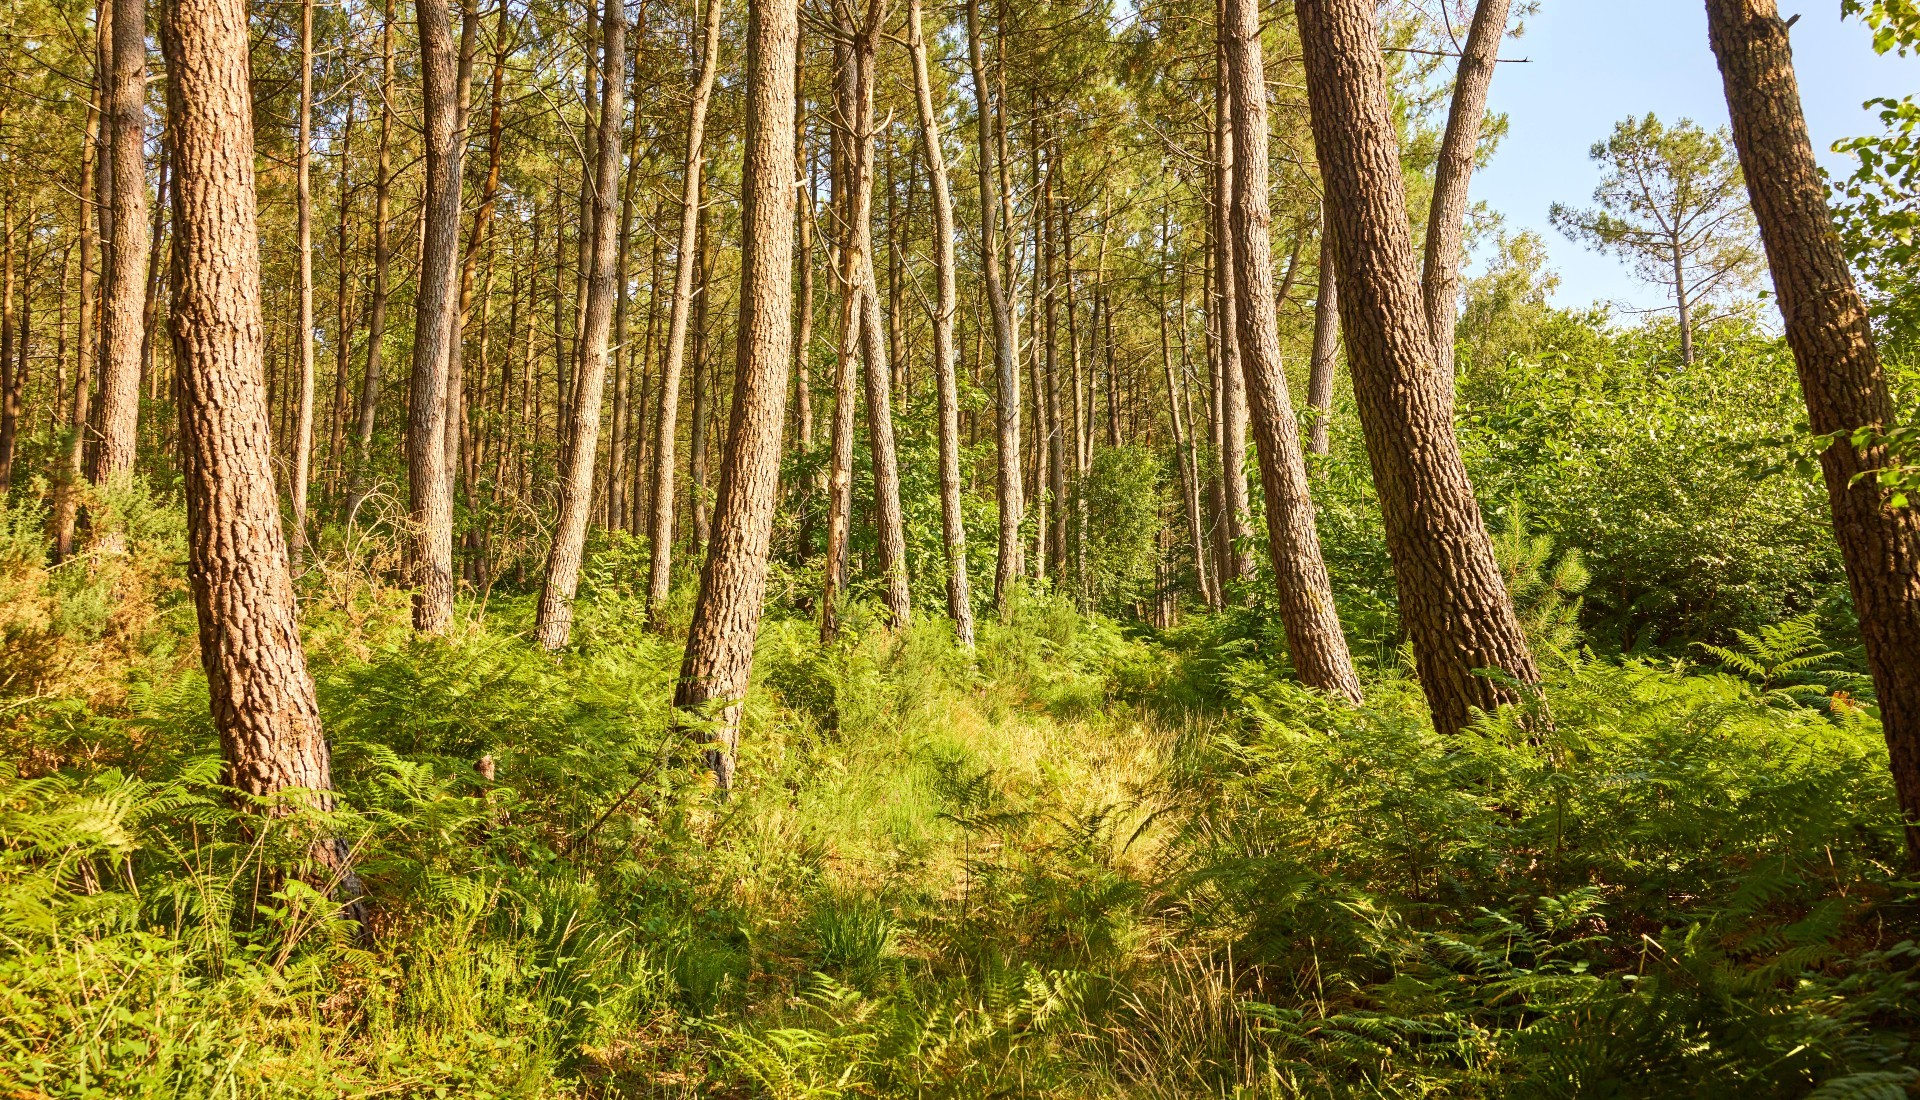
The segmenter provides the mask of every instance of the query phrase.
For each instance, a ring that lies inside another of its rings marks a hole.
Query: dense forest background
[[[1847,177],[1813,175],[1770,0],[1710,0],[1734,129],[1641,115],[1594,137],[1599,191],[1558,197],[1553,224],[1664,289],[1672,309],[1639,317],[1557,304],[1542,241],[1467,198],[1472,173],[1506,136],[1484,103],[1534,7],[1504,0],[1089,0],[416,1],[10,0],[0,10],[0,1089],[12,1096],[1906,1097],[1920,1080],[1914,853],[1920,834],[1920,467],[1915,100],[1887,98]],[[1905,0],[1844,0],[1884,53],[1920,49],[1920,17]]]

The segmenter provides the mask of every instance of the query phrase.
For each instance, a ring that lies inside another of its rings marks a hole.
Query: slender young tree
[[[293,470],[291,490],[292,510],[291,550],[297,560],[306,552],[308,497],[310,483],[315,385],[311,167],[313,77],[313,0],[302,0],[301,23],[300,96],[298,106],[298,143],[296,151],[296,186],[298,274],[298,335],[299,372]]]
[[[226,760],[226,782],[247,797],[270,799],[297,790],[297,803],[277,802],[276,813],[302,803],[322,811],[332,806],[329,754],[300,638],[295,597],[271,469],[269,413],[261,383],[262,343],[248,21],[241,0],[169,0],[164,20],[169,120],[177,171],[173,192],[173,301],[170,309],[188,518],[189,568],[214,719]],[[359,894],[344,840],[322,837],[311,849],[325,879],[350,898]]]
[[[111,484],[131,475],[136,457],[146,305],[146,270],[150,249],[144,146],[146,111],[146,0],[113,0],[114,12],[111,28],[110,76],[106,97],[106,145],[113,164],[110,210],[114,229],[104,294],[105,332],[102,344],[101,437],[94,477],[100,484]],[[101,548],[112,553],[124,547],[124,530],[104,526],[94,534]]]
[[[1231,584],[1252,577],[1254,560],[1247,546],[1251,531],[1251,505],[1245,464],[1249,410],[1239,333],[1239,274],[1233,262],[1232,196],[1235,192],[1236,162],[1233,104],[1229,91],[1226,32],[1228,0],[1217,0],[1215,151],[1213,205],[1213,258],[1217,316],[1216,323],[1220,379],[1218,396],[1221,439],[1219,458],[1223,531],[1217,549],[1219,585],[1224,593]]]
[[[592,500],[603,398],[610,359],[616,272],[616,226],[614,210],[621,172],[621,127],[624,119],[625,23],[621,0],[604,0],[601,31],[603,79],[593,173],[591,265],[582,338],[584,351],[571,417],[573,429],[565,452],[558,513],[536,620],[536,633],[541,645],[551,651],[564,647],[569,637]]]
[[[909,0],[907,43],[913,70],[923,152],[929,169],[934,219],[934,258],[937,284],[934,317],[934,370],[938,408],[938,448],[943,543],[946,551],[948,613],[961,646],[971,651],[975,643],[961,501],[958,407],[954,326],[957,309],[957,289],[954,216],[946,163],[931,82],[922,21],[922,0]]]
[[[377,152],[373,222],[373,273],[369,295],[366,362],[357,410],[354,461],[344,513],[350,523],[359,510],[370,487],[370,454],[383,378],[383,354],[389,293],[389,276],[391,260],[390,213],[392,182],[392,133],[394,117],[396,63],[393,0],[384,0],[381,41],[382,69],[380,126]]]
[[[352,139],[355,127],[356,97],[348,94],[340,136],[337,197],[335,313],[335,380],[328,434],[327,496],[337,503],[341,477],[346,471],[345,434],[351,399],[352,287],[352,265],[350,261],[350,239]]]
[[[692,304],[702,188],[706,120],[717,70],[722,0],[708,0],[699,72],[689,110],[686,155],[683,162],[681,220],[676,258],[676,272],[654,436],[650,563],[647,608],[649,624],[658,629],[661,614],[670,593],[676,497],[675,484],[678,407]]]
[[[997,408],[998,488],[999,526],[994,598],[997,611],[1004,618],[1009,611],[1013,587],[1025,571],[1024,548],[1020,535],[1025,509],[1021,462],[1021,412],[1014,319],[1011,300],[1005,290],[998,222],[1006,197],[997,186],[996,172],[1005,170],[1004,157],[996,158],[996,128],[988,88],[978,0],[967,0],[966,14],[970,68],[976,99],[978,147],[977,152],[981,222],[981,267],[992,320]]]
[[[1340,320],[1338,312],[1338,280],[1329,223],[1323,207],[1318,266],[1318,290],[1315,303],[1313,341],[1310,360],[1308,390],[1308,406],[1311,419],[1308,448],[1310,454],[1323,457],[1330,453],[1330,432],[1340,341]]]
[[[1273,286],[1269,200],[1269,141],[1264,60],[1260,34],[1259,0],[1225,0],[1225,51],[1233,127],[1234,166],[1230,222],[1239,346],[1265,496],[1269,554],[1292,664],[1304,684],[1358,702],[1361,686],[1347,647],[1322,554],[1300,439],[1280,351],[1276,294]]]
[[[859,351],[865,297],[861,292],[856,252],[850,246],[855,166],[850,148],[855,144],[854,102],[858,94],[857,73],[850,59],[852,35],[842,33],[835,36],[833,51],[835,61],[834,134],[830,160],[836,249],[838,255],[839,329],[833,389],[834,404],[827,472],[828,523],[821,612],[821,643],[831,643],[838,635],[840,597],[846,585],[852,504],[852,472],[855,405],[854,374]]]
[[[415,0],[422,57],[425,179],[421,262],[415,298],[415,323],[408,434],[411,542],[410,553],[414,590],[414,628],[426,634],[444,633],[452,624],[454,592],[452,541],[453,502],[446,454],[448,353],[456,312],[454,279],[460,224],[457,59],[446,0]]]
[[[112,6],[103,0],[98,8],[102,34],[81,154],[78,221],[75,257],[78,270],[78,322],[75,342],[77,351],[69,424],[72,433],[63,478],[56,487],[53,518],[55,560],[64,560],[72,555],[80,503],[80,482],[84,472],[95,363],[95,277],[97,242],[96,229],[100,176],[96,169],[106,77],[106,43],[111,41]]]
[[[793,172],[795,67],[799,28],[797,0],[757,0],[749,6],[745,141],[743,176],[741,283],[735,380],[728,438],[720,475],[713,534],[700,585],[675,698],[676,708],[692,716],[712,746],[709,757],[720,790],[732,787],[742,705],[751,674],[754,645],[762,612],[780,461],[792,336],[795,177]]]
[[[1788,21],[1780,20],[1774,0],[1708,0],[1709,34],[1723,78],[1734,138],[1761,233],[1813,431],[1832,439],[1820,456],[1833,521],[1874,683],[1911,864],[1920,864],[1920,511],[1891,505],[1875,474],[1893,461],[1882,433],[1897,421],[1868,313],[1834,229],[1826,187],[1811,146],[1792,60]]]
[[[1305,58],[1311,122],[1334,234],[1342,319],[1352,374],[1399,593],[1399,604],[1437,731],[1452,735],[1470,722],[1472,711],[1518,701],[1539,675],[1507,592],[1454,435],[1451,379],[1439,371],[1421,303],[1394,121],[1373,0],[1295,0]]]
[[[1425,243],[1422,285],[1424,307],[1435,345],[1437,368],[1451,379],[1455,370],[1455,337],[1463,224],[1468,202],[1470,180],[1476,160],[1491,80],[1507,25],[1510,0],[1478,0],[1457,69],[1449,116],[1439,152]]]

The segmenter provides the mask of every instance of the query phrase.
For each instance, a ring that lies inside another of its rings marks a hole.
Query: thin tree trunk
[[[1436,350],[1436,367],[1450,380],[1455,372],[1455,337],[1463,220],[1467,210],[1470,180],[1476,160],[1491,80],[1507,25],[1510,0],[1479,0],[1458,65],[1448,122],[1439,151],[1425,245],[1422,286],[1424,307]]]
[[[704,554],[709,538],[709,453],[714,381],[711,372],[711,286],[716,251],[711,244],[712,221],[703,214],[697,237],[698,275],[695,288],[692,342],[692,404],[689,428],[689,501],[692,531],[691,549],[695,557]]]
[[[1163,204],[1160,240],[1160,268],[1156,273],[1156,288],[1159,294],[1159,333],[1171,424],[1181,468],[1183,497],[1194,561],[1195,579],[1203,599],[1212,604],[1212,592],[1201,511],[1199,483],[1200,474],[1191,416],[1183,423],[1182,411],[1185,397],[1183,352],[1182,377],[1177,380],[1172,358],[1165,295],[1165,249],[1170,242],[1171,230],[1168,212]],[[1180,324],[1185,325],[1185,290],[1183,282],[1179,306]]]
[[[858,81],[851,55],[850,35],[839,35],[834,40],[835,124],[831,169],[840,314],[834,381],[834,405],[827,479],[828,517],[821,614],[821,643],[832,643],[838,634],[840,596],[846,585],[851,521],[853,439],[855,424],[854,370],[859,351],[864,297],[860,292],[859,269],[851,243],[856,147]]]
[[[989,100],[981,36],[978,0],[967,0],[967,28],[971,74],[976,97],[978,140],[977,159],[982,229],[981,265],[993,326],[997,409],[998,483],[999,530],[994,597],[997,612],[1004,618],[1009,611],[1014,585],[1025,570],[1024,549],[1019,536],[1025,509],[1020,458],[1020,400],[1012,308],[1004,287],[997,219],[1003,198],[996,189],[994,112]]]
[[[1696,355],[1692,314],[1691,289],[1688,285],[1685,268],[1685,253],[1683,247],[1676,239],[1672,245],[1673,263],[1673,279],[1683,366],[1691,368],[1694,364]]]
[[[0,207],[0,315],[0,499],[11,489],[13,458],[26,376],[26,356],[22,353],[16,362],[16,264],[16,232],[13,207],[15,182],[13,172],[8,169],[4,202]],[[29,277],[27,300],[20,312],[22,316],[31,311],[31,281]]]
[[[621,172],[620,128],[624,114],[625,25],[621,0],[604,0],[601,34],[605,77],[601,82],[596,163],[593,172],[591,271],[587,286],[583,358],[576,391],[556,524],[536,620],[536,636],[545,648],[556,651],[568,642],[593,493],[594,469],[609,356],[615,294],[616,232],[614,209]]]
[[[870,0],[864,25],[855,29],[850,59],[854,67],[854,92],[851,116],[853,129],[848,142],[853,165],[848,249],[856,282],[853,291],[861,297],[861,329],[864,335],[864,375],[869,446],[871,458],[879,564],[885,586],[884,601],[893,629],[905,629],[910,620],[910,597],[897,454],[892,418],[888,328],[883,328],[877,283],[872,216],[876,153],[873,97],[876,78],[877,38],[884,29],[885,0]]]
[[[1898,422],[1874,340],[1870,319],[1838,241],[1823,179],[1811,148],[1792,60],[1787,23],[1780,20],[1774,0],[1707,0],[1710,39],[1721,70],[1736,144],[1756,214],[1814,432],[1834,439],[1820,457],[1834,523],[1876,692],[1896,793],[1904,821],[1909,864],[1920,863],[1920,513],[1911,507],[1893,508],[1874,474],[1894,462],[1882,434]]]
[[[957,385],[954,322],[957,311],[957,270],[953,208],[939,124],[931,87],[920,0],[909,0],[908,43],[914,76],[923,152],[928,164],[933,203],[936,300],[933,331],[935,376],[938,410],[938,441],[943,545],[946,551],[948,611],[959,643],[970,652],[975,643],[961,498]]]
[[[105,486],[130,478],[136,461],[142,349],[146,317],[146,271],[150,251],[144,147],[146,112],[146,0],[113,0],[114,14],[111,30],[111,67],[106,110],[107,144],[113,167],[110,203],[114,233],[105,290],[105,338],[103,344],[100,451],[94,479]],[[100,548],[111,553],[125,549],[125,530],[104,527],[94,534]]]
[[[350,524],[356,516],[370,487],[370,453],[383,378],[383,350],[388,302],[391,253],[389,230],[392,177],[391,144],[394,111],[396,58],[393,21],[393,0],[384,0],[382,28],[382,73],[380,126],[375,187],[373,279],[368,309],[366,366],[357,409],[354,464],[345,509],[345,518]]]
[[[302,805],[322,812],[332,807],[329,755],[299,635],[296,604],[271,467],[268,413],[258,381],[262,354],[247,15],[240,0],[170,0],[164,25],[168,67],[169,119],[178,166],[174,194],[174,301],[171,314],[188,515],[190,569],[213,716],[227,761],[226,783],[250,798],[272,798],[288,790],[304,792],[270,809],[284,814]],[[327,837],[312,848],[322,883],[351,899],[360,894],[345,841]]]
[[[1305,57],[1312,126],[1335,236],[1341,311],[1349,359],[1399,592],[1399,606],[1437,730],[1449,736],[1465,727],[1475,711],[1518,701],[1540,677],[1508,595],[1454,435],[1450,379],[1436,368],[1433,342],[1422,311],[1395,129],[1372,0],[1295,0]]]
[[[415,628],[422,633],[443,634],[452,624],[454,591],[452,540],[453,502],[447,460],[446,404],[450,345],[453,339],[457,311],[455,282],[460,223],[457,60],[446,0],[416,0],[422,58],[426,182],[423,201],[424,238],[417,287],[408,440],[411,540]]]
[[[1237,166],[1233,138],[1233,105],[1228,94],[1226,43],[1224,31],[1227,0],[1218,0],[1217,19],[1222,32],[1217,36],[1215,144],[1216,156],[1213,247],[1219,317],[1221,436],[1220,471],[1225,528],[1219,549],[1221,589],[1252,576],[1253,561],[1247,542],[1251,535],[1249,484],[1245,467],[1249,414],[1242,351],[1239,340],[1239,275],[1232,261],[1233,228],[1229,220]]]
[[[1269,556],[1294,670],[1305,685],[1358,702],[1362,691],[1340,623],[1322,553],[1300,440],[1280,350],[1276,293],[1273,287],[1269,201],[1269,146],[1265,77],[1258,0],[1226,0],[1225,50],[1233,121],[1234,168],[1231,233],[1241,366],[1244,370],[1265,496]],[[1296,270],[1300,246],[1297,241],[1287,277],[1289,285]]]
[[[796,206],[798,241],[797,270],[799,289],[796,306],[797,326],[793,355],[795,413],[800,455],[806,456],[812,453],[814,432],[809,355],[813,337],[815,293],[813,264],[814,246],[813,224],[814,190],[806,141],[806,100],[804,94],[804,51],[796,51],[795,144],[796,172],[805,199]]]
[[[681,222],[676,264],[676,276],[654,436],[655,447],[647,618],[656,630],[670,591],[674,528],[677,415],[693,289],[702,187],[703,145],[707,113],[716,74],[721,0],[708,0],[700,70],[689,112],[687,154],[684,161]]]
[[[1330,453],[1330,429],[1340,342],[1337,265],[1334,256],[1330,222],[1323,207],[1314,322],[1314,332],[1309,371],[1308,402],[1310,421],[1308,453],[1323,457]]]
[[[708,757],[722,792],[732,787],[742,705],[751,673],[754,646],[762,611],[778,479],[792,338],[791,326],[794,213],[793,114],[795,63],[799,32],[797,0],[762,0],[749,6],[746,127],[743,175],[741,286],[735,384],[727,447],[721,469],[713,541],[703,571],[675,699],[676,707],[699,716],[703,737],[714,745]]]
[[[338,186],[338,215],[336,249],[335,324],[335,383],[329,430],[326,488],[329,499],[337,503],[341,475],[345,472],[346,460],[344,452],[346,424],[351,398],[351,343],[352,323],[349,247],[350,178],[351,146],[355,122],[355,98],[349,94],[342,126]]]
[[[95,341],[94,279],[95,265],[95,216],[98,197],[96,163],[106,74],[103,64],[96,66],[96,77],[87,113],[87,124],[81,152],[81,183],[78,224],[78,325],[76,333],[77,359],[69,424],[72,434],[62,479],[56,487],[54,513],[55,561],[64,561],[73,553],[89,420]],[[110,22],[112,8],[103,0],[100,7],[102,22]]]
[[[291,552],[296,563],[306,554],[308,497],[310,483],[315,388],[311,169],[313,46],[313,0],[301,0],[301,74],[296,165],[298,335],[299,376],[291,494],[292,508]]]

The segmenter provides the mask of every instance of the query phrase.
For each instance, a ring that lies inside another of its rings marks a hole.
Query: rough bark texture
[[[101,440],[94,478],[105,485],[130,474],[135,463],[146,306],[146,272],[150,248],[144,149],[146,74],[146,0],[113,0],[111,68],[106,100],[107,149],[113,161],[111,219],[115,228],[106,280],[101,400]],[[103,549],[116,549],[125,542],[122,531],[98,531]]]
[[[1463,220],[1467,211],[1470,181],[1478,150],[1491,80],[1507,25],[1509,0],[1479,0],[1458,65],[1448,122],[1439,152],[1425,244],[1422,286],[1424,308],[1435,346],[1437,368],[1451,379],[1454,371],[1459,266],[1461,261]]]
[[[1472,711],[1521,700],[1520,684],[1538,682],[1538,673],[1501,576],[1453,431],[1451,379],[1438,369],[1420,298],[1394,125],[1372,0],[1295,0],[1305,56],[1313,132],[1335,235],[1343,330],[1374,478],[1380,498],[1404,623],[1437,730],[1450,735],[1468,724]]]
[[[1866,310],[1838,241],[1805,123],[1786,23],[1779,18],[1774,0],[1708,0],[1709,32],[1724,80],[1736,144],[1756,214],[1814,432],[1837,436],[1820,457],[1833,518],[1876,691],[1895,785],[1905,822],[1909,862],[1920,862],[1920,515],[1912,507],[1893,509],[1872,472],[1890,464],[1887,447],[1872,440],[1855,447],[1852,433],[1870,435],[1895,423],[1895,413]]]
[[[452,494],[446,467],[446,401],[448,350],[455,324],[454,278],[460,219],[460,180],[457,176],[457,57],[445,0],[415,0],[422,54],[425,167],[422,256],[416,296],[408,440],[414,626],[423,633],[442,633],[450,627],[453,615]]]
[[[977,158],[982,226],[981,265],[992,319],[997,403],[998,483],[999,531],[994,597],[997,610],[1004,617],[1009,608],[1013,585],[1024,572],[1024,548],[1019,535],[1026,509],[1020,457],[1021,413],[1012,306],[1004,288],[997,220],[1004,200],[996,185],[994,113],[988,95],[980,25],[979,0],[967,0],[967,24],[971,74],[976,97],[978,141]]]
[[[602,31],[604,72],[592,196],[592,235],[583,337],[584,353],[572,413],[573,429],[563,463],[557,518],[536,619],[536,634],[541,645],[550,650],[562,648],[569,637],[591,505],[603,399],[609,362],[615,291],[616,225],[613,212],[621,171],[620,125],[624,116],[625,26],[620,0],[604,0]]]
[[[716,73],[720,20],[720,0],[708,0],[700,72],[690,107],[686,156],[683,163],[681,221],[676,258],[676,273],[654,435],[655,444],[650,533],[650,568],[647,606],[648,624],[657,628],[661,611],[670,595],[676,498],[675,483],[678,408],[693,293],[704,158],[704,130]]]
[[[1314,333],[1309,369],[1308,400],[1311,420],[1308,447],[1309,453],[1324,457],[1330,453],[1330,428],[1341,334],[1338,308],[1338,280],[1329,223],[1323,212],[1318,271],[1319,286],[1315,304]]]
[[[921,0],[909,0],[908,42],[913,68],[923,151],[929,167],[934,213],[934,258],[937,282],[934,321],[934,370],[938,407],[938,436],[943,544],[946,551],[948,613],[961,646],[971,651],[975,642],[962,512],[954,323],[957,307],[956,263],[952,201],[940,130],[929,75],[926,45],[922,29]]]
[[[1321,550],[1296,417],[1291,402],[1279,341],[1277,302],[1273,283],[1269,199],[1269,140],[1258,0],[1226,0],[1225,47],[1232,110],[1235,171],[1231,223],[1239,342],[1265,497],[1269,555],[1294,670],[1304,684],[1358,702],[1360,683],[1347,648]]]
[[[188,513],[189,567],[214,718],[227,764],[226,782],[250,797],[270,797],[291,789],[305,791],[300,801],[319,809],[331,808],[330,761],[298,630],[296,605],[271,469],[271,441],[261,369],[262,337],[246,10],[240,0],[172,0],[167,21],[169,115],[175,158],[172,334],[178,381],[181,446]],[[350,895],[357,894],[344,841],[324,838],[312,849],[328,880]]]
[[[795,64],[799,33],[797,0],[760,0],[749,7],[745,145],[743,162],[742,265],[735,386],[727,445],[721,469],[712,542],[703,571],[675,700],[677,707],[711,721],[702,731],[712,742],[710,761],[723,791],[732,785],[742,703],[751,674],[754,646],[762,611],[779,471],[792,335],[792,277],[795,191],[793,176]]]

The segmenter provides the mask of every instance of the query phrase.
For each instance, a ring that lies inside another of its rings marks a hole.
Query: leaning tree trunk
[[[1264,65],[1257,0],[1226,0],[1225,51],[1233,123],[1234,173],[1230,224],[1240,351],[1265,494],[1269,556],[1295,674],[1309,686],[1359,702],[1361,685],[1347,648],[1320,545],[1299,432],[1280,351],[1277,306],[1272,274],[1268,131]]]
[[[175,160],[172,330],[188,515],[189,565],[213,716],[227,764],[226,782],[247,797],[270,798],[290,790],[305,792],[272,808],[281,814],[302,805],[325,812],[332,804],[329,755],[299,634],[296,604],[273,478],[269,414],[261,380],[262,335],[247,12],[241,0],[170,0],[166,20],[169,114]],[[345,841],[326,837],[312,846],[324,882],[351,898],[359,893]]]
[[[847,291],[859,295],[868,435],[872,466],[876,538],[880,568],[884,582],[884,602],[892,628],[906,628],[911,614],[897,455],[891,412],[889,339],[882,326],[875,268],[872,217],[875,160],[874,93],[877,41],[887,4],[882,0],[870,0],[864,27],[847,28],[854,36],[848,59],[853,67],[853,93],[850,116],[853,129],[846,142],[852,163],[847,250],[851,257],[855,283]]]
[[[1474,711],[1519,701],[1539,675],[1507,592],[1454,435],[1451,381],[1435,364],[1434,345],[1422,311],[1393,115],[1372,0],[1295,0],[1305,58],[1313,133],[1335,236],[1341,312],[1353,379],[1396,578],[1401,613],[1437,730],[1448,735],[1465,728]]]
[[[441,634],[451,626],[453,614],[452,495],[446,456],[448,348],[454,334],[454,279],[459,232],[461,182],[456,172],[461,159],[456,146],[458,98],[455,48],[446,0],[416,0],[422,59],[426,178],[422,212],[424,236],[416,298],[408,440],[411,517],[411,564],[414,585],[413,616],[416,631]]]
[[[997,405],[998,487],[999,527],[994,597],[996,609],[1003,618],[1009,613],[1013,587],[1026,568],[1020,532],[1025,510],[1020,453],[1021,436],[1019,378],[1014,345],[1016,337],[1011,303],[1004,288],[997,220],[1003,200],[997,190],[995,160],[996,136],[987,86],[980,25],[979,0],[967,0],[967,27],[970,65],[976,100],[981,231],[981,264],[993,327]]]
[[[937,285],[934,324],[934,371],[937,391],[942,533],[946,552],[948,611],[961,646],[971,651],[975,642],[961,502],[958,411],[954,322],[957,309],[956,264],[952,202],[938,119],[932,94],[922,22],[921,0],[909,0],[908,43],[913,69],[923,150],[929,166],[935,223],[934,255]]]
[[[710,550],[703,570],[675,700],[682,713],[692,712],[712,747],[709,758],[721,791],[732,786],[741,711],[751,673],[754,646],[762,610],[780,461],[792,333],[792,278],[795,188],[793,175],[795,64],[799,33],[797,0],[761,0],[749,6],[746,127],[743,172],[741,286],[734,394],[727,445],[721,469]]]
[[[1491,80],[1507,23],[1509,0],[1479,0],[1457,70],[1449,117],[1437,163],[1426,238],[1422,282],[1423,304],[1435,347],[1437,369],[1451,380],[1455,371],[1455,337],[1463,221],[1467,209],[1470,180],[1476,160]]]
[[[587,290],[581,371],[576,386],[570,435],[560,485],[559,510],[536,619],[536,633],[541,645],[550,650],[560,649],[568,640],[591,507],[603,399],[609,360],[615,288],[616,230],[614,208],[621,171],[620,127],[624,115],[625,27],[621,0],[605,0],[602,20],[603,66],[607,78],[602,81],[592,203],[591,269]]]
[[[678,409],[692,301],[702,189],[705,125],[717,69],[721,0],[708,0],[700,71],[690,107],[682,188],[682,211],[675,280],[655,429],[649,586],[646,612],[649,625],[656,629],[670,593],[676,498],[675,482]]]
[[[1809,140],[1793,66],[1787,24],[1779,19],[1774,0],[1708,0],[1710,38],[1722,72],[1736,144],[1756,214],[1814,432],[1834,439],[1820,457],[1835,527],[1872,675],[1904,825],[1909,862],[1920,863],[1920,515],[1911,507],[1892,508],[1874,473],[1894,462],[1881,433],[1896,423],[1895,411],[1874,341],[1870,320],[1836,236],[1824,186]]]
[[[103,342],[101,437],[95,480],[107,485],[130,476],[135,464],[146,307],[146,270],[150,249],[144,151],[146,72],[146,0],[114,0],[110,80],[106,97],[107,147],[113,163],[111,217],[115,230],[105,288],[105,338]],[[99,547],[112,553],[124,548],[125,532],[116,525],[96,531]]]

